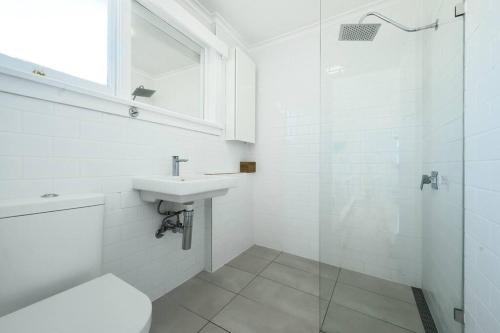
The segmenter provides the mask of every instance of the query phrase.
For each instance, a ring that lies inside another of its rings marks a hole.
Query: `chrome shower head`
[[[382,24],[360,24],[342,24],[340,29],[340,33],[339,40],[342,41],[373,41],[379,30]]]
[[[429,29],[433,29],[437,30],[439,26],[439,20],[437,20],[433,23],[428,25],[423,26],[414,28],[407,27],[379,13],[375,12],[370,12],[362,16],[358,24],[341,24],[340,32],[339,41],[373,41],[378,32],[380,28],[381,24],[367,24],[363,23],[366,18],[370,16],[375,16],[392,25],[406,32],[416,32]]]
[[[136,98],[137,97],[144,97],[149,98],[153,96],[156,91],[157,90],[153,90],[147,89],[142,85],[137,88],[136,88],[132,94],[134,101]]]

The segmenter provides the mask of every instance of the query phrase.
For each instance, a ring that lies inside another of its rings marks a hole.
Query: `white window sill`
[[[137,108],[139,115],[136,119],[142,121],[147,121],[204,133],[212,135],[222,135],[225,127],[209,121],[188,116],[161,108],[130,100],[114,96],[69,85],[63,82],[46,77],[41,77],[5,68],[0,68],[0,92],[9,93],[66,105],[74,106],[125,117],[129,117],[129,110],[132,106]]]

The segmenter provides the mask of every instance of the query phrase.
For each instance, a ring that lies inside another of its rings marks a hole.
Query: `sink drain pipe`
[[[193,221],[194,211],[192,203],[187,205],[185,205],[183,228],[182,250],[187,250],[191,249],[192,237]]]
[[[160,208],[163,201],[160,201],[157,207],[157,212],[161,215],[167,216],[164,218],[160,227],[157,231],[155,235],[158,239],[162,238],[167,231],[171,231],[174,233],[182,233],[182,250],[190,250],[192,242],[193,219],[194,213],[193,202],[183,204],[185,209],[176,212],[174,211],[168,211],[162,212]],[[182,213],[184,217],[182,225],[180,222],[179,217]],[[174,222],[169,219],[176,218],[178,222]]]

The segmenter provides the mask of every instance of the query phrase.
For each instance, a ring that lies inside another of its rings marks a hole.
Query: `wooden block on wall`
[[[240,162],[240,172],[245,173],[255,173],[256,171],[256,162]]]

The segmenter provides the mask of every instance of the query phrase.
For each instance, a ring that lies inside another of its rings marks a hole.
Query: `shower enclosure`
[[[339,0],[321,0],[321,91],[320,232],[320,254],[321,270],[329,269],[329,274],[321,274],[320,326],[323,332],[443,332],[447,333],[462,332],[461,316],[463,307],[463,99],[464,19],[457,4],[458,0],[412,0],[352,1],[351,9],[339,11]],[[426,308],[423,295],[434,322],[426,320]],[[329,264],[338,267],[338,274],[332,275]]]

